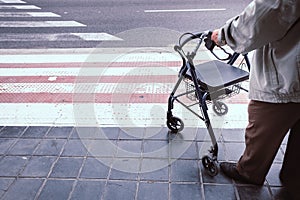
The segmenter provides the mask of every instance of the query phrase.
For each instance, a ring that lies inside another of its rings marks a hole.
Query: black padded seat
[[[249,74],[248,72],[241,69],[220,61],[217,60],[211,61],[204,63],[195,66],[197,78],[199,85],[206,90],[208,89],[211,90],[217,90],[221,88],[227,87],[238,83],[249,79]],[[189,71],[188,71],[185,77],[191,80],[191,75]]]

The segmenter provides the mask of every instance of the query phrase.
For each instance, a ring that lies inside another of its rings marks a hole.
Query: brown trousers
[[[278,104],[255,101],[251,100],[248,107],[248,125],[245,132],[245,138],[246,148],[237,165],[238,172],[257,184],[263,184],[263,183],[281,144],[284,138],[289,131],[291,129],[293,130],[289,138],[287,151],[284,160],[283,168],[284,170],[289,162],[294,163],[300,160],[299,154],[300,148],[300,132],[295,133],[295,129],[293,129],[300,121],[300,103],[282,103]],[[289,176],[294,176],[292,172]],[[300,176],[298,176],[297,180],[300,180]],[[297,168],[296,165],[291,167],[293,167]]]

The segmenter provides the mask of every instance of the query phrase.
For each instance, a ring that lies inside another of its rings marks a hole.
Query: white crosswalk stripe
[[[87,25],[85,25],[75,21],[0,21],[0,27],[82,27]]]
[[[34,5],[15,5],[18,4],[28,4],[24,1],[20,0],[0,0],[0,20],[0,28],[12,28],[16,30],[19,28],[38,28],[42,27],[46,28],[59,27],[85,27],[88,25],[72,20],[67,21],[65,20],[57,20],[57,19],[62,17],[57,14],[52,12],[34,11],[27,12],[26,10],[42,10],[42,8]],[[50,33],[25,33],[14,33],[12,32],[8,33],[0,33],[0,42],[24,42],[31,41],[29,42],[44,41],[48,42],[55,41],[118,41],[122,40],[122,39],[107,33],[100,32],[100,33],[95,32],[91,33]],[[4,20],[7,18],[14,18],[17,20]],[[56,20],[50,20],[49,19],[50,17]],[[42,18],[47,18],[47,20],[42,20]],[[27,18],[28,20],[23,20],[23,18]],[[33,19],[29,21],[28,19]]]
[[[0,0],[0,3],[13,3],[24,4],[27,3],[21,0]]]
[[[61,17],[60,15],[50,12],[0,12],[0,17]]]
[[[6,10],[7,9],[16,9],[20,10],[19,9],[23,10],[30,9],[30,10],[35,9],[40,9],[42,8],[32,5],[0,5],[0,9]]]
[[[3,41],[77,41],[81,40],[90,41],[111,41],[116,40],[114,41],[123,40],[119,38],[106,33],[57,33],[49,34],[45,33],[41,34],[29,34],[31,35],[25,34],[20,33],[16,34],[9,33],[7,34],[0,35],[0,42]]]

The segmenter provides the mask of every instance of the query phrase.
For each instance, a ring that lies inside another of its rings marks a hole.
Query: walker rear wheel
[[[228,110],[228,106],[224,103],[220,101],[215,101],[212,106],[213,110],[217,115],[221,116],[227,114]]]

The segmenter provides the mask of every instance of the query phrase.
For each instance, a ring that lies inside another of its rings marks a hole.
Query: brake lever
[[[225,50],[225,49],[218,45],[213,41],[211,39],[212,32],[209,32],[207,36],[204,40],[205,44],[205,46],[218,60],[225,61],[229,60],[232,56],[232,54],[231,54]],[[228,55],[228,57],[226,58],[220,58],[215,54],[213,50],[215,47],[216,46],[221,49],[224,53]]]

